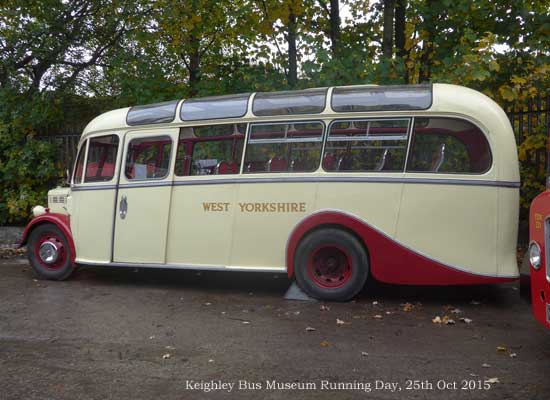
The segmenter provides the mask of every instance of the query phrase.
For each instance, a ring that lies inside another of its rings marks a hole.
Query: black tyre
[[[58,227],[50,223],[40,225],[31,231],[27,244],[27,252],[29,261],[32,267],[40,278],[54,280],[64,280],[68,278],[74,270],[74,266],[71,261],[72,255],[68,240]]]
[[[295,275],[298,285],[310,296],[317,299],[339,301],[349,300],[358,294],[363,288],[369,273],[369,264],[368,257],[362,245],[356,237],[346,231],[335,228],[327,228],[315,231],[308,235],[300,242],[295,255]]]

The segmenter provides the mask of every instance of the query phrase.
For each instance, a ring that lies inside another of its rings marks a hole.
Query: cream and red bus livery
[[[403,86],[354,86],[197,98],[114,110],[101,115],[89,123],[82,135],[70,187],[49,191],[47,208],[37,207],[24,235],[30,262],[40,276],[52,279],[67,279],[76,264],[99,266],[285,272],[309,295],[318,299],[347,300],[359,293],[368,277],[387,283],[441,285],[497,283],[517,279],[516,246],[519,194],[519,173],[514,135],[506,115],[496,103],[477,91],[455,85],[435,84]]]

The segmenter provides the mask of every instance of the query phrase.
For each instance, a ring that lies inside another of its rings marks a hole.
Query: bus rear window
[[[481,174],[490,169],[492,162],[490,146],[484,134],[478,127],[467,121],[454,118],[415,118],[413,134],[411,141],[411,148],[407,168],[407,172],[452,173]]]

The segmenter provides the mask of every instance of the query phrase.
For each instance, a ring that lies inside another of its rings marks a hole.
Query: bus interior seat
[[[275,157],[274,157],[267,161],[266,166],[266,171],[269,172],[277,172],[286,171],[288,167],[288,164],[286,160]]]
[[[336,157],[335,156],[333,153],[326,153],[323,160],[323,168],[326,170],[331,171],[335,170]]]
[[[442,165],[444,161],[445,155],[445,143],[442,143],[439,147],[438,151],[433,155],[431,167],[431,172],[438,172]]]
[[[219,161],[214,170],[214,174],[218,175],[219,174],[225,174],[229,173],[230,167],[228,162],[224,160],[220,161],[220,163]]]
[[[224,160],[221,160],[216,166],[214,172],[214,174],[221,174],[219,175],[228,174],[234,174],[238,173],[239,168],[238,167],[238,163],[234,161],[230,162],[228,162]]]

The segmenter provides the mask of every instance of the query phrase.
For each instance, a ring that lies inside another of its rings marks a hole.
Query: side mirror
[[[65,183],[68,187],[69,185],[70,187],[71,179],[69,168],[68,167],[65,171]]]

